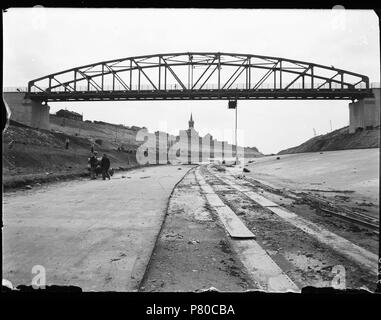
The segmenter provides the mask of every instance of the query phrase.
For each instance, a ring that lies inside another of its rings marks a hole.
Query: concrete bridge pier
[[[10,113],[10,119],[34,128],[50,130],[49,110],[50,108],[48,104],[44,104],[41,102],[25,98],[25,93],[21,92],[4,92],[3,95],[3,100],[5,105]]]
[[[374,94],[374,98],[367,98],[361,99],[356,102],[349,103],[349,133],[353,133],[360,129],[370,129],[380,125],[380,104],[381,102],[380,97],[380,88],[372,90]]]

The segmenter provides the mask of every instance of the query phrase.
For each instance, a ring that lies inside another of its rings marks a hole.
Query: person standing
[[[94,153],[94,142],[91,146],[91,153]]]
[[[69,140],[70,139],[66,138],[65,143],[65,149],[69,149]]]
[[[90,178],[92,179],[96,179],[95,172],[96,174],[96,167],[98,162],[96,157],[95,154],[92,154],[89,160],[90,164]]]
[[[103,154],[103,156],[101,160],[102,177],[104,181],[106,177],[110,180],[109,170],[110,166],[110,161],[106,154]]]

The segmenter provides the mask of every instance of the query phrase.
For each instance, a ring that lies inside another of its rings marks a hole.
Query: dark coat
[[[104,170],[108,170],[110,167],[110,160],[106,157],[102,157],[101,162],[100,164],[102,169]]]
[[[97,164],[98,161],[95,156],[91,156],[90,159],[90,166],[93,168],[95,168]]]

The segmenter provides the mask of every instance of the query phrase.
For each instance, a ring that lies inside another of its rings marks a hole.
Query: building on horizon
[[[75,120],[79,121],[83,121],[83,115],[80,114],[76,112],[67,110],[68,109],[62,109],[58,111],[57,111],[55,115],[58,117]]]

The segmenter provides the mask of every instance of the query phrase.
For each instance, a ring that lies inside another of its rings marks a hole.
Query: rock
[[[121,176],[121,178],[126,178],[126,176]]]
[[[182,170],[182,168],[178,168],[178,170]]]
[[[41,184],[39,183],[35,183],[35,186],[41,186]]]
[[[250,172],[250,170],[246,168],[243,168],[243,172]]]
[[[25,188],[28,189],[32,189],[32,186],[30,185],[26,185]]]
[[[281,157],[277,157],[276,160],[279,160],[280,158]]]

